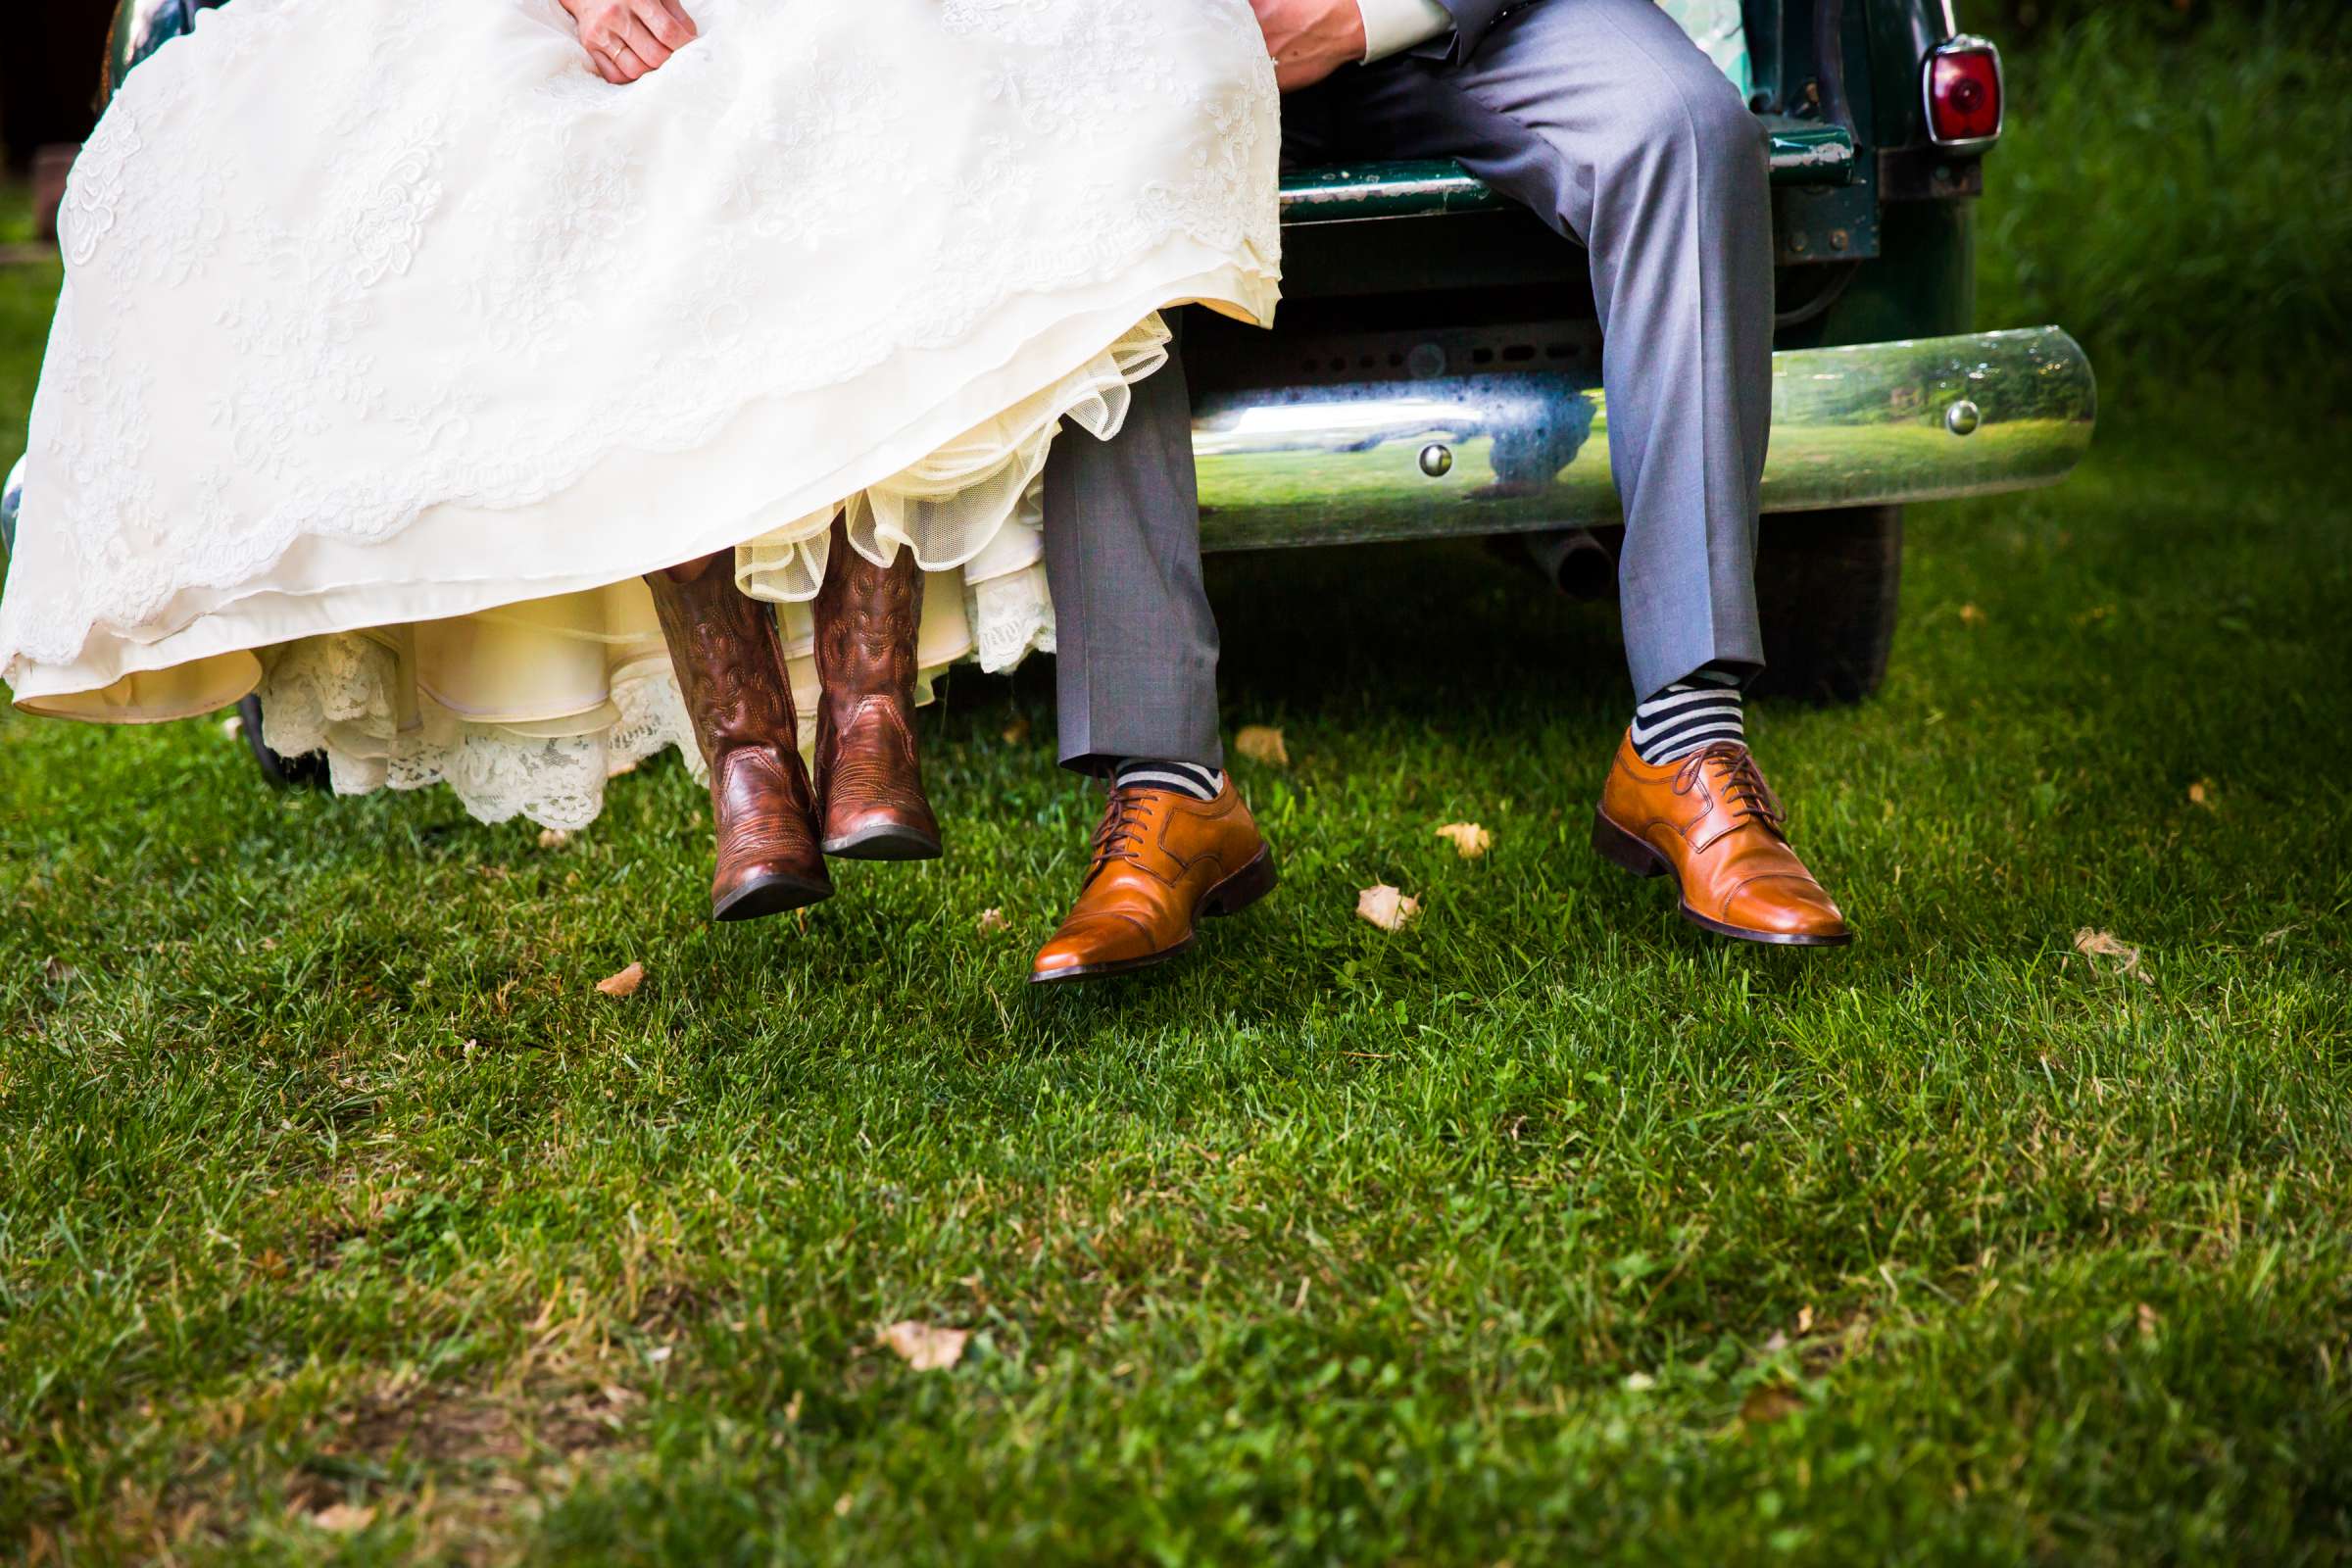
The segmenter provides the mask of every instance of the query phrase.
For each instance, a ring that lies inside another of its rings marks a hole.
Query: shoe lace
[[[1782,831],[1786,812],[1764,779],[1747,747],[1724,740],[1705,747],[1684,760],[1673,783],[1677,794],[1687,794],[1704,777],[1711,777],[1717,801],[1735,819],[1755,819],[1777,833]]]
[[[1093,839],[1094,858],[1086,880],[1091,881],[1115,859],[1138,864],[1143,836],[1152,815],[1152,791],[1139,786],[1112,788],[1103,817]]]

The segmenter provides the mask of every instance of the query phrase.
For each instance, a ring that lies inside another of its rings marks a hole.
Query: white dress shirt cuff
[[[1438,0],[1358,0],[1367,42],[1364,62],[1369,63],[1402,52],[1449,30],[1453,25],[1452,17]]]

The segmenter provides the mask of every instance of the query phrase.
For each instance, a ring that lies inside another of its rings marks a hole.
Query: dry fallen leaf
[[[1027,743],[1031,733],[1031,722],[1026,715],[1015,716],[1001,732],[1001,738],[1007,745],[1017,746]]]
[[[2154,1339],[2159,1331],[2160,1317],[2153,1307],[2143,1301],[2135,1304],[2135,1315],[2138,1332],[2142,1338]]]
[[[1799,1337],[1806,1335],[1811,1331],[1815,1320],[1814,1309],[1808,1304],[1801,1307],[1794,1326]]]
[[[2188,785],[2187,798],[2190,803],[2210,810],[2214,808],[2212,797],[2214,787],[2210,780],[2198,780]]]
[[[2145,983],[2153,983],[2151,978],[2141,966],[2141,950],[2137,947],[2122,942],[2110,933],[2085,927],[2078,930],[2074,938],[2074,947],[2087,957],[2112,957],[2120,960],[2119,970]]]
[[[43,978],[50,984],[61,985],[73,981],[77,975],[77,969],[54,956],[44,959],[42,967]]]
[[[1404,896],[1395,887],[1384,884],[1361,890],[1356,910],[1359,917],[1387,931],[1397,931],[1417,914],[1420,903],[1415,899]]]
[[[975,922],[975,930],[982,935],[992,935],[1005,930],[1009,923],[1001,907],[992,907],[981,912]]]
[[[1742,1401],[1740,1412],[1741,1420],[1752,1425],[1763,1425],[1777,1422],[1801,1409],[1804,1401],[1795,1392],[1784,1386],[1759,1384],[1749,1390]]]
[[[335,1503],[312,1515],[312,1523],[318,1528],[332,1532],[348,1534],[366,1529],[375,1519],[374,1507],[343,1503]]]
[[[1984,612],[1974,603],[1963,604],[1957,615],[1963,624],[1972,628],[1982,625],[1986,619]]]
[[[951,1368],[960,1360],[971,1331],[906,1320],[888,1326],[879,1332],[877,1341],[918,1372]]]
[[[623,969],[597,983],[596,990],[603,995],[618,999],[627,998],[635,994],[642,984],[646,972],[642,963],[633,962]]]
[[[2078,930],[2074,938],[2074,945],[2078,951],[2089,956],[2112,956],[2123,958],[2128,964],[2138,957],[2140,950],[2118,939],[2111,933],[2086,927]]]
[[[1240,729],[1235,738],[1235,750],[1242,756],[1253,761],[1268,765],[1287,766],[1291,761],[1283,732],[1278,726],[1249,725]]]
[[[1482,857],[1492,848],[1493,837],[1490,831],[1473,822],[1455,822],[1439,826],[1434,835],[1447,839],[1453,844],[1461,858],[1474,858]]]
[[[550,827],[542,830],[537,839],[538,847],[543,850],[562,850],[571,842],[571,835],[567,830]]]

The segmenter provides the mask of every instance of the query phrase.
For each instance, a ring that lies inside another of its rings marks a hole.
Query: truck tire
[[[1757,594],[1767,667],[1753,688],[1758,694],[1821,704],[1855,704],[1876,693],[1886,674],[1896,621],[1902,535],[1901,508],[1888,506],[1765,515],[1757,564]]]
[[[242,734],[265,780],[273,787],[324,789],[329,781],[325,756],[316,753],[288,759],[270,749],[263,739],[263,712],[258,695],[247,695],[237,706]]]

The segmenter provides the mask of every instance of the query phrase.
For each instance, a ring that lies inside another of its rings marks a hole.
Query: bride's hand
[[[1362,61],[1368,44],[1360,0],[1250,0],[1276,68],[1279,90],[1287,93],[1314,84],[1342,67]]]
[[[657,69],[699,34],[695,24],[676,0],[559,0],[575,21],[578,34],[595,69],[609,83],[632,83]]]

